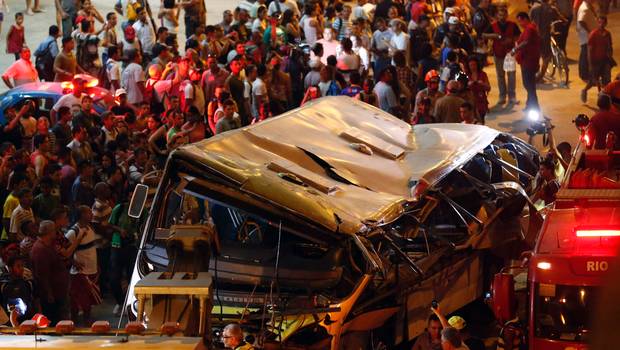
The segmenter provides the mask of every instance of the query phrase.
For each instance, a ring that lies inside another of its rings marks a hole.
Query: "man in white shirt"
[[[406,60],[406,65],[409,66],[409,35],[403,31],[406,27],[406,23],[399,19],[393,19],[390,24],[393,32],[393,35],[390,40],[390,50],[392,58],[396,51],[404,51]]]
[[[83,92],[85,89],[85,81],[80,78],[74,78],[72,81],[73,89],[72,93],[64,95],[60,98],[52,108],[50,114],[52,122],[53,121],[57,120],[56,115],[61,107],[65,106],[72,110],[76,106],[81,106],[83,94]]]
[[[376,29],[372,36],[372,43],[371,50],[373,53],[372,61],[374,62],[373,68],[374,72],[380,72],[389,65],[391,60],[389,54],[389,44],[393,35],[393,33],[387,28],[386,22],[384,18],[378,18],[376,21]]]
[[[594,0],[584,0],[579,7],[577,14],[577,23],[576,27],[580,46],[579,65],[578,63],[579,73],[579,77],[584,81],[588,83],[589,79],[588,42],[589,34],[595,29],[597,28],[597,18],[593,6]]]
[[[146,81],[144,72],[140,64],[141,60],[140,53],[135,50],[131,50],[127,54],[129,64],[123,71],[121,75],[121,85],[127,92],[128,102],[136,106],[144,101],[145,80]]]
[[[268,15],[271,16],[276,12],[283,13],[289,8],[297,18],[301,18],[301,14],[296,2],[292,0],[275,0],[270,3],[268,10]]]
[[[73,257],[75,262],[70,270],[71,278],[71,292],[70,290],[72,318],[77,319],[78,315],[78,311],[82,311],[85,320],[89,320],[92,306],[101,303],[101,296],[99,291],[97,278],[98,274],[97,253],[97,244],[100,239],[96,235],[90,223],[92,220],[92,213],[91,208],[83,205],[78,208],[78,222],[66,233],[66,238],[72,243],[80,238],[83,238],[74,253]]]
[[[361,18],[368,21],[369,19],[368,15],[364,9],[364,6],[367,2],[367,0],[358,0],[357,4],[358,5],[354,7],[352,11],[351,18],[350,18],[352,22],[359,18]]]
[[[16,61],[6,70],[2,76],[3,80],[9,89],[25,84],[39,81],[38,73],[31,62],[31,53],[29,48],[23,47],[20,53],[20,58]],[[13,82],[10,82],[12,78]]]
[[[109,57],[106,63],[106,72],[108,80],[110,84],[110,92],[114,94],[116,90],[120,88],[121,68],[122,66],[120,60],[120,52],[118,46],[109,46],[108,49],[108,55]]]
[[[394,91],[390,85],[390,83],[394,78],[388,68],[384,68],[379,74],[380,81],[376,84],[373,91],[377,95],[379,106],[379,108],[386,112],[390,113],[392,109],[398,106],[398,101],[396,95]]]
[[[148,21],[146,9],[142,7],[137,10],[138,20],[132,26],[136,32],[136,35],[141,45],[143,53],[147,55],[148,58],[150,58],[152,54],[152,48],[156,41],[156,36],[153,28]]]
[[[267,73],[266,65],[262,64],[257,67],[257,78],[253,81],[252,86],[253,107],[254,115],[257,120],[262,120],[268,117],[268,113],[269,98],[267,89],[263,79]]]
[[[189,74],[189,83],[186,84],[183,90],[184,95],[185,99],[185,106],[183,106],[185,112],[189,111],[189,107],[192,106],[196,107],[201,116],[205,114],[205,109],[206,105],[204,97],[204,93],[200,84],[201,76],[200,72],[192,69]]]
[[[30,221],[34,221],[34,215],[31,206],[33,201],[33,197],[32,192],[29,188],[22,188],[17,194],[19,201],[19,206],[16,207],[11,214],[9,232],[9,239],[15,239],[20,242],[25,236],[22,231],[22,227],[23,223]]]

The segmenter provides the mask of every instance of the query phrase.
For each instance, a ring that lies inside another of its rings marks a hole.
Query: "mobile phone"
[[[435,300],[434,299],[431,303],[431,305],[433,309],[437,309],[438,307],[438,302]]]

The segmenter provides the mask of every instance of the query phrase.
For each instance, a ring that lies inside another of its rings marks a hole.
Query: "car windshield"
[[[576,286],[544,284],[538,284],[536,287],[535,306],[535,332],[537,337],[556,340],[583,342],[587,342],[587,337],[591,327],[593,305],[599,293],[599,287]]]

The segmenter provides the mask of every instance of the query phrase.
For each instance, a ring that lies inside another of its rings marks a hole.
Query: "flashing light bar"
[[[575,232],[577,237],[620,237],[620,229],[576,229]]]
[[[543,270],[547,270],[551,269],[551,263],[542,261],[544,262],[539,262],[537,265],[538,268]]]

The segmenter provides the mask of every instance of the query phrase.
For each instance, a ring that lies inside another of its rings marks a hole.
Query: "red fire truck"
[[[548,211],[532,252],[526,252],[522,268],[527,270],[527,282],[519,299],[519,292],[515,293],[516,268],[510,273],[502,273],[495,276],[492,287],[491,304],[497,318],[502,324],[517,317],[517,307],[524,311],[521,317],[530,350],[584,349],[588,347],[594,304],[601,289],[606,282],[605,275],[616,258],[620,244],[620,152],[611,150],[589,150],[589,137],[584,137],[578,147],[563,179],[554,206]],[[527,305],[518,305],[517,298]]]

